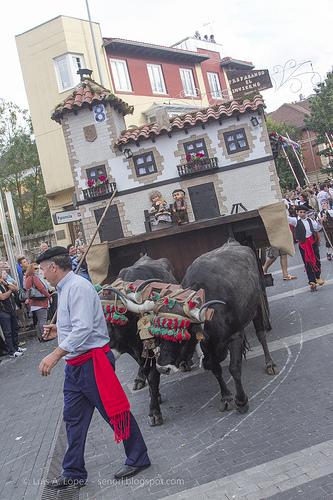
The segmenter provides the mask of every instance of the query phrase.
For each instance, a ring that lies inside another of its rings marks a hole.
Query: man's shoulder
[[[87,291],[91,293],[96,293],[94,286],[88,280],[77,274],[72,273],[74,274],[71,278],[70,283],[70,288],[74,290],[82,290]]]

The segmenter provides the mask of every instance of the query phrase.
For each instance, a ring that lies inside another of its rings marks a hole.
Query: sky
[[[313,92],[314,85],[323,80],[333,65],[332,46],[333,0],[322,0],[318,3],[307,0],[282,0],[276,1],[252,0],[128,0],[119,3],[108,0],[89,0],[92,21],[100,22],[103,36],[124,38],[166,45],[170,45],[198,31],[203,35],[213,33],[217,42],[223,45],[224,55],[253,62],[258,69],[269,69],[274,85],[273,89],[262,92],[269,111],[273,111],[284,102],[296,102],[300,95],[307,96]],[[0,97],[14,102],[23,107],[28,107],[14,36],[61,14],[87,19],[85,0],[12,0],[3,3],[0,25],[1,68]]]

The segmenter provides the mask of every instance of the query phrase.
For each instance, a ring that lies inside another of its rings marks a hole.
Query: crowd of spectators
[[[7,262],[0,262],[0,356],[8,356],[12,358],[20,358],[26,350],[19,342],[19,328],[28,328],[36,330],[36,337],[39,342],[46,342],[42,337],[43,327],[53,316],[56,310],[57,302],[57,293],[45,279],[37,263],[29,260],[24,256],[19,256],[17,260],[17,269],[18,283],[13,277]],[[81,232],[73,244],[67,245],[72,264],[72,270],[90,281],[86,260],[81,261],[85,248]],[[42,242],[37,253],[42,253],[49,249],[48,242]]]

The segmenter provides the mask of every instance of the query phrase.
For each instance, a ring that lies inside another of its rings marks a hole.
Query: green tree
[[[0,179],[1,189],[11,191],[21,233],[25,235],[52,228],[51,220],[45,195],[45,190],[36,145],[34,141],[31,120],[27,111],[20,108],[13,103],[0,100]]]
[[[275,162],[280,184],[282,191],[293,189],[297,186],[297,184],[289,165],[284,155],[280,154],[275,160]],[[291,140],[298,142],[301,135],[301,131],[294,127],[286,123],[276,122],[268,116],[267,121],[268,132],[274,132],[285,137],[289,136]],[[288,156],[296,175],[299,180],[300,185],[304,185],[304,175],[300,167],[297,159],[291,147],[288,151]]]
[[[325,144],[327,147],[318,154],[328,157],[330,162],[330,168],[324,170],[328,173],[333,172],[333,151],[330,145],[326,134],[328,134],[332,143],[333,131],[333,72],[329,72],[324,82],[319,83],[315,89],[315,94],[310,99],[310,115],[305,119],[305,123],[309,130],[311,130],[317,133],[317,144]]]

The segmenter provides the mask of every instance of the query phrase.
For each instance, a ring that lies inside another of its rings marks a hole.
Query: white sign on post
[[[58,212],[54,214],[54,220],[55,224],[61,224],[73,222],[77,221],[81,219],[81,214],[79,210],[71,210],[73,211],[68,211]]]

